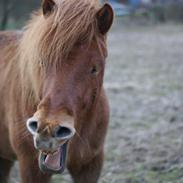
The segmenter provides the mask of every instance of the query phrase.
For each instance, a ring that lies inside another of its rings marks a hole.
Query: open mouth
[[[53,153],[48,153],[40,152],[39,159],[39,166],[42,172],[54,174],[59,174],[63,172],[65,168],[66,159],[67,149],[67,142],[61,146]]]

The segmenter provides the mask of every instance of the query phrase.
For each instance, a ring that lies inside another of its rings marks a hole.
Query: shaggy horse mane
[[[40,11],[34,14],[30,22],[25,28],[24,36],[21,42],[20,48],[21,56],[32,57],[31,60],[35,60],[40,62],[44,65],[50,64],[54,64],[58,63],[62,59],[66,58],[75,44],[86,42],[90,42],[94,39],[97,39],[97,23],[95,18],[96,14],[99,9],[99,5],[96,0],[56,0],[56,6],[50,16],[44,17]]]

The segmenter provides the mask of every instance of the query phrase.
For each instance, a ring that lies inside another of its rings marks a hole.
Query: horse
[[[113,22],[113,10],[109,4],[102,5],[94,0],[43,0],[40,9],[31,15],[30,20],[21,31],[8,31],[0,32],[0,96],[1,100],[0,105],[0,183],[7,183],[9,174],[14,161],[18,159],[21,181],[23,183],[49,183],[53,174],[61,174],[66,167],[72,178],[73,182],[78,183],[97,183],[103,166],[105,137],[107,132],[109,120],[109,106],[103,85],[104,72],[107,54],[107,34]]]

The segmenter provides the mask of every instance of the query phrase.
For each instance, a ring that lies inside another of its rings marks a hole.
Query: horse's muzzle
[[[33,135],[34,143],[35,148],[40,151],[39,160],[39,166],[42,171],[52,173],[62,173],[65,167],[65,164],[67,148],[68,141],[74,136],[75,132],[74,126],[73,128],[71,124],[64,123],[52,126],[51,130],[48,125],[44,125],[46,126],[41,130],[39,128],[39,123],[37,119],[33,117],[33,118],[28,119],[27,124],[27,128],[32,135]]]
[[[51,129],[47,126],[46,126],[41,130],[39,130],[39,125],[38,120],[37,120],[34,118],[30,118],[27,122],[27,127],[29,131],[33,136],[34,140],[34,145],[36,149],[46,152],[54,152],[58,147],[59,146],[63,144],[74,136],[75,132],[75,130],[74,128],[70,126],[65,124],[59,125],[57,125]]]

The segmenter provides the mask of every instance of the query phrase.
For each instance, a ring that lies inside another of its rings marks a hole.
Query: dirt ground
[[[134,26],[136,25],[127,26],[119,21],[121,20],[116,20],[108,39],[109,53],[108,61],[106,66],[105,85],[110,102],[111,110],[111,119],[105,149],[106,155],[104,168],[101,176],[100,183],[183,183],[183,25],[178,25],[170,24],[162,25]],[[54,176],[53,183],[72,183],[67,171],[64,175]],[[17,168],[14,168],[11,175],[11,183],[18,183]]]

